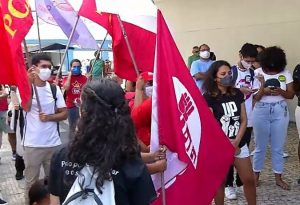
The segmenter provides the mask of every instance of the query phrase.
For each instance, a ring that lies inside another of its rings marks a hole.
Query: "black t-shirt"
[[[224,95],[224,94],[220,96],[214,97],[211,96],[206,93],[203,95],[207,102],[209,107],[211,108],[215,117],[219,122],[222,128],[222,129],[227,136],[232,139],[236,138],[236,136],[239,130],[240,126],[241,105],[244,101],[244,96],[240,90],[234,88],[234,91],[235,95]]]
[[[114,174],[112,174],[114,184],[116,205],[149,205],[152,201],[156,199],[156,193],[152,181],[151,177],[146,167],[141,158],[138,155],[134,160],[129,161],[118,170],[114,170]],[[68,159],[68,151],[67,147],[63,147],[55,152],[52,158],[51,165],[49,183],[49,189],[51,194],[59,197],[62,205],[66,197],[76,178],[78,173],[82,167],[78,163],[70,162]]]

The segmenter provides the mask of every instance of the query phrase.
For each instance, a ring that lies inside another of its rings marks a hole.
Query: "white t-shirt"
[[[281,89],[286,91],[287,89],[287,84],[289,84],[293,82],[293,79],[291,74],[289,70],[285,69],[281,72],[277,74],[271,75],[264,73],[265,72],[261,69],[263,68],[259,68],[255,70],[255,76],[257,76],[259,74],[263,75],[265,80],[265,86],[268,87],[280,87]],[[275,96],[269,96],[265,95],[261,98],[260,102],[271,103],[278,102],[283,100],[287,100],[282,96],[281,95]],[[260,82],[257,80],[255,80],[254,84],[254,88],[257,89],[261,88],[260,87]]]
[[[24,146],[29,147],[54,147],[60,145],[61,143],[60,137],[57,128],[57,122],[44,122],[40,121],[37,103],[35,93],[33,92],[32,106],[30,112],[24,113],[25,121],[23,142]],[[52,94],[50,85],[47,81],[46,86],[42,87],[37,87],[37,90],[41,105],[42,112],[46,114],[55,114],[55,101]],[[57,85],[57,93],[56,91],[57,103],[56,101],[57,108],[62,108],[66,107],[66,106],[61,90]]]
[[[235,87],[239,89],[243,87],[251,89],[253,88],[253,80],[251,80],[251,75],[250,70],[241,70],[236,64],[237,70],[237,78],[235,83]],[[253,93],[252,93],[248,95],[244,95],[246,112],[247,114],[247,127],[251,127],[253,126],[252,117],[252,113]],[[253,77],[254,79],[254,76]]]

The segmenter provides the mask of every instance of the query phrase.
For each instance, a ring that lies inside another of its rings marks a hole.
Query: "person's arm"
[[[240,142],[245,133],[247,126],[247,116],[246,111],[245,104],[244,101],[241,105],[241,110],[240,123],[240,127],[235,139],[233,140],[232,141],[233,146],[236,148],[238,148]]]
[[[59,197],[58,197],[54,195],[50,194],[50,205],[60,205],[60,201]]]
[[[286,99],[293,99],[295,94],[293,87],[293,83],[290,83],[286,85],[287,87],[286,91],[281,89],[282,88],[275,88],[272,92],[271,90],[271,94],[277,96],[275,95],[280,95],[284,97]]]
[[[4,89],[0,92],[0,99],[3,99],[7,98],[8,94],[9,93],[6,93]]]
[[[146,83],[142,77],[140,76],[139,76],[137,81],[136,84],[135,98],[134,103],[134,107],[138,107],[144,100],[144,91]]]
[[[161,160],[159,160],[153,163],[150,163],[146,164],[148,170],[150,174],[160,173],[164,172],[167,168],[167,160],[165,159]]]
[[[54,114],[50,114],[48,115],[44,113],[43,112],[39,113],[39,117],[42,122],[47,122],[52,121],[57,122],[61,121],[66,120],[68,116],[67,109],[65,108],[58,108],[56,113]]]
[[[68,91],[70,89],[71,85],[71,80],[72,74],[70,71],[66,80],[63,85],[63,89],[66,91]]]
[[[263,96],[266,95],[270,95],[271,93],[271,92],[270,88],[266,87],[268,88],[265,88],[265,83],[264,76],[260,74],[259,73],[256,77],[260,84],[260,86],[258,90],[254,96],[254,100],[256,101],[260,101]]]
[[[206,76],[206,73],[204,72],[200,72],[196,73],[193,77],[197,80],[204,80]]]

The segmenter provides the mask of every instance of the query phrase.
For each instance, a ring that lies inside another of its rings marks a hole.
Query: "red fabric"
[[[157,96],[153,95],[153,104],[157,106],[157,113],[153,113],[158,120],[159,142],[162,145],[166,145],[170,151],[178,154],[179,160],[187,165],[185,170],[173,177],[173,183],[168,185],[166,189],[166,204],[179,205],[185,204],[192,205],[207,205],[211,203],[218,189],[224,181],[228,170],[234,159],[234,149],[212,114],[189,73],[164,19],[159,10],[158,16],[157,49],[157,57],[156,61],[157,65],[154,78],[157,82]],[[168,170],[172,170],[174,164],[168,160]],[[154,204],[162,204],[161,195]]]
[[[146,145],[150,145],[151,124],[152,102],[151,98],[148,98],[140,105],[132,109],[131,116],[133,120],[137,135],[142,142]]]
[[[7,98],[3,99],[0,99],[0,111],[7,111],[8,109],[8,103]]]
[[[79,12],[79,15],[83,16],[95,22],[104,27],[108,31],[112,38],[112,46],[114,58],[114,72],[121,78],[126,79],[132,81],[136,81],[137,78],[131,58],[129,54],[127,45],[123,36],[119,21],[116,15],[102,12],[100,15],[96,10],[96,5],[95,0],[83,0],[83,2]],[[156,35],[151,32],[129,23],[123,22],[134,56],[138,67],[140,71],[153,71],[155,48],[156,39]]]
[[[81,92],[83,87],[86,83],[87,81],[87,77],[82,75],[78,75],[80,76],[71,76],[71,82],[70,87],[68,91],[66,91],[66,105],[68,109],[71,108],[75,107],[74,101],[76,98],[80,98]],[[65,84],[68,77],[65,77],[63,80],[63,85]]]
[[[0,0],[0,37],[1,41],[0,46],[1,53],[0,57],[1,67],[0,84],[17,85],[20,92],[23,107],[27,103],[31,97],[31,90],[27,76],[21,45],[21,43],[25,37],[33,23],[31,12],[28,2],[25,0],[16,0],[12,1],[12,4],[8,6],[9,1],[5,0]]]

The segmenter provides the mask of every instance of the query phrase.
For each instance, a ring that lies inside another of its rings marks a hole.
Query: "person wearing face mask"
[[[272,170],[274,173],[276,184],[284,190],[289,190],[290,186],[282,178],[284,167],[283,150],[286,140],[289,121],[289,113],[287,100],[294,98],[293,80],[292,75],[286,67],[287,63],[285,52],[280,47],[272,46],[274,47],[269,47],[259,54],[258,59],[261,65],[261,68],[255,70],[256,77],[258,80],[254,85],[254,87],[259,89],[254,97],[256,101],[253,112],[253,128],[256,141],[255,142],[255,149],[253,159],[253,169],[255,173],[257,186],[259,183],[259,176],[264,167],[266,152],[269,143],[271,146]]]
[[[247,145],[249,149],[252,131],[252,113],[253,93],[256,91],[253,89],[254,75],[254,70],[251,68],[257,56],[257,51],[254,45],[249,43],[245,43],[242,47],[239,53],[239,59],[237,65],[232,66],[231,70],[235,87],[241,91],[244,95],[245,105],[247,116],[247,127],[244,135],[241,140],[240,147]],[[233,185],[234,179],[234,169],[232,166],[228,174],[225,191],[225,195],[227,199],[233,200],[237,199],[236,190]],[[241,187],[243,184],[240,179],[239,175],[237,173],[236,178],[236,183],[237,187]]]
[[[41,53],[32,57],[32,67],[28,69],[28,76],[30,83],[36,87],[36,92],[32,88],[32,98],[28,104],[23,108],[25,112],[24,115],[24,123],[22,144],[24,148],[24,152],[23,154],[25,165],[25,173],[24,171],[26,185],[25,186],[25,203],[28,204],[28,191],[32,184],[36,182],[39,178],[41,168],[43,165],[45,176],[48,178],[49,174],[51,157],[55,151],[61,144],[60,136],[58,128],[58,122],[67,119],[67,111],[65,102],[61,91],[58,86],[54,86],[56,89],[55,98],[53,92],[53,87],[46,81],[50,78],[52,65],[51,58],[45,54]],[[37,95],[40,103],[40,107],[38,106],[37,99]]]
[[[205,74],[208,69],[213,62],[215,62],[210,59],[210,48],[208,45],[204,44],[199,47],[200,53],[200,59],[193,62],[191,66],[190,72],[193,77],[194,78],[197,85],[201,92],[203,91],[202,86],[206,74]]]
[[[211,66],[207,72],[203,87],[205,91],[204,96],[210,109],[222,128],[224,132],[232,143],[236,150],[235,156],[235,160],[233,165],[237,170],[244,185],[244,194],[249,205],[256,205],[256,190],[249,152],[247,145],[241,145],[241,140],[245,133],[247,125],[247,119],[244,95],[240,90],[234,87],[234,83],[231,71],[231,66],[225,61],[216,61]],[[220,188],[215,198],[215,205],[224,205],[224,183]]]
[[[63,89],[65,90],[66,94],[66,104],[68,112],[69,132],[69,136],[70,140],[73,138],[76,126],[76,124],[79,118],[79,109],[75,104],[78,99],[80,99],[81,92],[83,87],[86,83],[87,81],[87,77],[81,74],[81,69],[82,65],[79,59],[73,59],[70,64],[71,70],[69,73],[68,77],[66,77],[63,81]]]
[[[189,55],[188,62],[188,68],[191,69],[191,66],[193,62],[200,59],[199,52],[199,48],[198,46],[194,46],[192,51],[192,55],[190,57]]]

